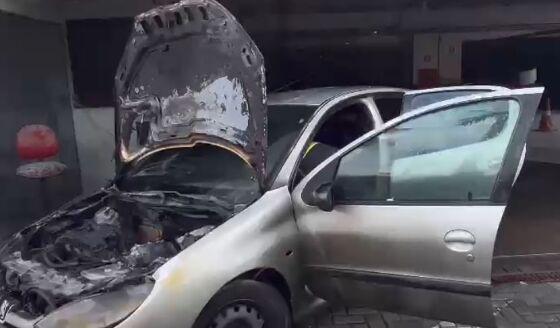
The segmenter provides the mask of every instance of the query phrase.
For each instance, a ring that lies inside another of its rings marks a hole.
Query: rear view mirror
[[[313,204],[322,210],[329,212],[333,210],[334,205],[334,201],[332,191],[332,183],[326,183],[319,186],[312,194],[312,200]]]

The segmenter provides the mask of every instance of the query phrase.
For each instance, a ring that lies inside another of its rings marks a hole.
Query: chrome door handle
[[[447,248],[453,251],[458,252],[468,252],[472,251],[476,242],[475,236],[468,231],[459,229],[457,230],[448,231],[444,237],[444,242]]]

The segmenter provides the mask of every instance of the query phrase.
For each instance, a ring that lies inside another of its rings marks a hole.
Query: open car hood
[[[265,176],[266,130],[266,92],[263,57],[254,43],[234,17],[222,6],[213,0],[191,0],[153,9],[136,17],[132,34],[128,42],[115,79],[117,164],[122,167],[159,150],[205,143],[228,149],[241,157],[255,169],[261,183]]]

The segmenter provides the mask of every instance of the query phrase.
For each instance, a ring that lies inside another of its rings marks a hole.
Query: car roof
[[[326,87],[287,91],[269,94],[267,98],[267,104],[272,106],[277,105],[290,105],[313,106],[318,106],[326,101],[341,95],[358,91],[369,90],[372,92],[390,92],[405,91],[405,89],[389,87],[369,86],[349,86],[347,87]]]

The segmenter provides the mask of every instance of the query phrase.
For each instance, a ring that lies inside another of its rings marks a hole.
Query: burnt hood
[[[160,150],[178,147],[191,147],[199,143],[211,144],[233,151],[253,167],[262,182],[265,176],[266,132],[266,93],[263,57],[255,44],[232,14],[214,0],[189,0],[156,8],[140,15],[135,18],[133,31],[128,41],[115,78],[117,163],[121,167]]]

